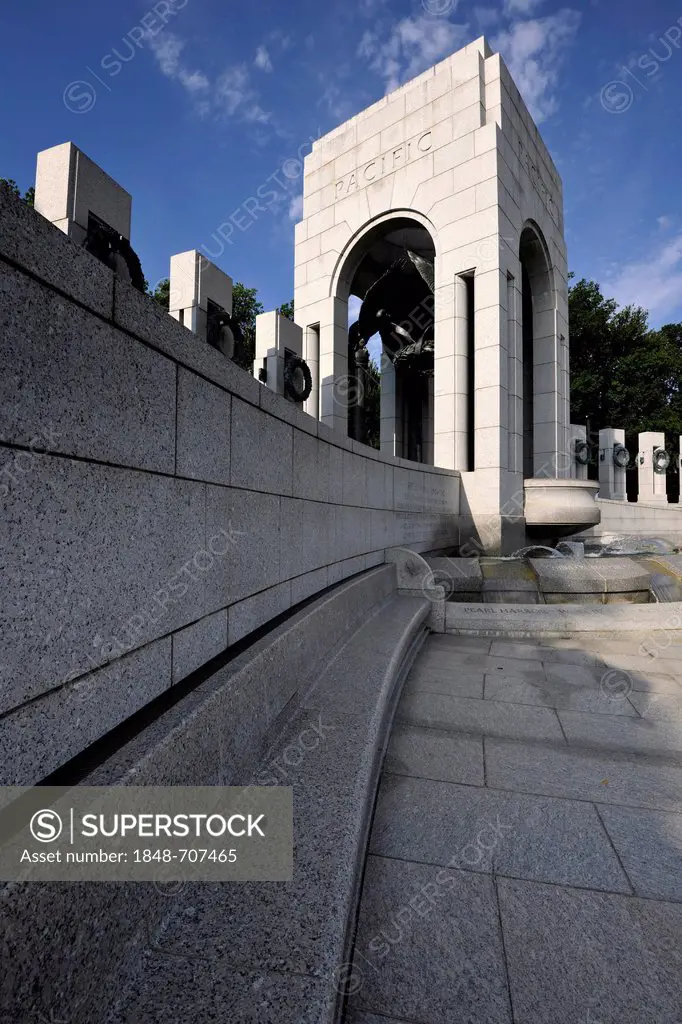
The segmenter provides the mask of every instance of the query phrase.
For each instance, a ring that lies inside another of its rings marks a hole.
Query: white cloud
[[[161,72],[167,77],[180,83],[191,94],[196,94],[209,88],[209,80],[201,71],[189,71],[181,62],[180,57],[185,44],[180,38],[166,31],[159,39],[149,35],[147,37],[149,45],[159,65]]]
[[[180,61],[185,42],[167,30],[159,39],[148,36],[148,42],[163,75],[181,84],[194,100],[196,112],[203,117],[211,113],[228,115],[245,121],[267,123],[271,116],[262,109],[258,101],[258,95],[251,85],[248,72],[244,65],[235,65],[225,70],[212,85],[207,75],[198,70],[191,71]]]
[[[393,90],[457,49],[465,40],[466,26],[455,24],[443,19],[430,17],[426,14],[413,18],[405,18],[396,24],[385,41],[381,42],[377,32],[365,31],[358,48],[358,55],[369,61],[369,67],[385,79],[387,93]]]
[[[543,0],[504,0],[503,13],[508,16],[519,15],[529,15],[545,1]]]
[[[302,219],[303,211],[303,195],[299,195],[292,198],[289,205],[288,212],[289,220],[293,222],[297,222]]]
[[[293,44],[292,38],[289,34],[277,29],[272,31],[267,38],[275,43],[284,51],[288,50]]]
[[[617,269],[610,280],[605,281],[602,289],[605,294],[612,294],[621,305],[633,304],[648,309],[654,319],[660,319],[682,306],[682,232],[664,245],[660,251],[648,253],[648,258],[636,260]]]
[[[667,215],[662,215],[657,218],[657,223],[660,229],[664,231],[669,229],[672,225],[672,218]]]
[[[251,85],[247,69],[244,65],[234,65],[223,72],[215,83],[214,94],[214,101],[216,108],[230,116],[236,116],[246,121],[266,123],[271,116],[264,111],[258,102],[257,94]]]
[[[273,72],[273,66],[267,49],[262,45],[257,48],[254,63],[257,68],[266,72]]]
[[[509,28],[499,33],[492,43],[493,48],[501,53],[522,96],[535,120],[539,123],[556,111],[558,104],[556,94],[563,51],[574,41],[580,21],[579,12],[564,8],[553,15],[544,18],[513,22]]]

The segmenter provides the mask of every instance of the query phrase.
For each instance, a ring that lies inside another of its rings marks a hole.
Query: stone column
[[[347,436],[348,428],[348,391],[353,386],[349,376],[348,350],[347,302],[334,298],[330,298],[318,304],[325,309],[320,324],[319,359],[320,421],[329,427]]]
[[[557,456],[564,444],[564,433],[561,428],[563,416],[563,395],[560,389],[563,350],[559,343],[556,320],[557,316],[551,293],[538,290],[533,293],[533,324],[534,328],[533,349],[533,426],[534,448],[533,454],[534,476],[557,477]]]
[[[318,420],[320,413],[319,380],[320,329],[319,324],[306,325],[303,331],[303,357],[306,361],[310,369],[312,380],[312,389],[309,397],[303,405],[305,411]]]
[[[423,446],[422,461],[428,465],[434,465],[434,447],[433,443],[434,431],[434,378],[431,376],[426,379],[426,396],[424,404],[423,423]]]
[[[508,466],[509,472],[522,474],[523,470],[523,377],[520,312],[521,308],[521,295],[516,278],[510,274],[507,278],[507,325],[508,367],[507,379],[508,393]]]
[[[450,469],[455,469],[455,447],[454,443],[455,427],[454,399],[455,385],[455,330],[454,307],[454,283],[436,286],[434,295],[434,465]]]
[[[655,472],[656,449],[665,450],[665,434],[660,432],[646,432],[638,434],[639,450],[637,459],[638,469],[638,502],[667,504],[666,483],[666,472]]]
[[[579,451],[586,451],[585,447],[587,443],[587,430],[585,426],[571,424],[569,432],[568,457],[570,461],[569,473],[571,479],[584,480],[588,479],[588,468],[586,463],[582,463],[578,461],[576,456]]]
[[[383,454],[399,457],[398,430],[396,419],[397,410],[396,393],[396,378],[394,365],[384,350],[382,351],[380,373],[380,449]]]
[[[627,500],[626,482],[626,467],[617,463],[617,445],[619,450],[624,449],[625,443],[625,434],[624,430],[605,428],[599,431],[599,466],[600,498],[623,501]]]
[[[454,415],[454,468],[461,471],[470,470],[468,450],[469,446],[468,431],[469,403],[468,351],[470,319],[474,312],[469,307],[469,291],[465,277],[459,274],[455,279],[454,359],[454,391],[453,395]]]

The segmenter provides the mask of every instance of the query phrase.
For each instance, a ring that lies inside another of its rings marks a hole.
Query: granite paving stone
[[[521,792],[552,795],[570,798],[682,812],[682,764],[658,759],[652,760],[642,757],[619,756],[615,751],[598,751],[542,742],[525,743],[486,737],[485,750],[487,782],[489,786]]]
[[[393,730],[384,765],[384,772],[483,786],[484,778],[482,737],[458,736],[430,729],[404,725],[397,723]]]
[[[430,668],[453,673],[460,671],[491,672],[506,672],[516,675],[524,673],[543,675],[543,669],[542,664],[536,660],[526,659],[495,657],[472,650],[459,652],[440,649],[433,649],[428,644],[426,649],[421,653],[417,663],[419,667]]]
[[[497,657],[539,661],[544,660],[546,655],[545,649],[538,644],[494,640],[491,645],[490,652],[491,656]]]
[[[423,692],[404,695],[397,712],[398,719],[409,724],[446,731],[532,740],[538,738],[563,742],[561,728],[555,712],[551,709],[516,705],[495,701],[484,701]]]
[[[682,727],[679,722],[657,721],[649,719],[620,716],[595,715],[571,711],[558,711],[557,713],[569,744],[587,745],[606,751],[637,752],[669,755],[674,754],[682,755]]]
[[[413,693],[419,691],[438,693],[449,695],[476,698],[482,698],[484,676],[483,672],[468,671],[466,667],[462,670],[447,671],[426,667],[420,665],[414,667],[410,675],[409,681],[405,688],[405,693]]]
[[[648,810],[606,806],[598,808],[602,820],[632,884],[637,894],[654,898],[682,902],[682,815]]]
[[[491,674],[485,675],[484,693],[485,699],[522,704],[544,706],[557,709],[572,710],[613,715],[623,715],[636,716],[637,713],[627,699],[612,699],[602,693],[591,683],[587,685],[578,684],[572,685],[558,681],[548,673],[545,679],[502,676]],[[576,668],[576,666],[562,666],[566,668]]]
[[[682,905],[507,879],[497,881],[515,1024],[679,1024],[682,1001],[682,954],[679,937],[682,932]]]
[[[508,1024],[511,1020],[495,892],[491,878],[469,872],[447,871],[435,866],[409,863],[370,856],[367,863],[354,958],[354,985],[359,987],[351,999],[351,1009],[367,1011],[420,1024],[448,1024],[455,1021],[466,1021],[470,1024]]]
[[[644,672],[632,670],[621,670],[627,672],[632,688],[635,692],[648,693],[657,693],[675,695],[682,700],[682,687],[679,681],[671,674],[648,671]]]
[[[630,888],[593,807],[586,803],[543,797],[519,795],[477,787],[399,776],[384,778],[381,788],[372,831],[371,852],[378,855],[463,869],[613,891],[630,892]]]
[[[600,667],[604,665],[603,659],[595,652],[583,647],[582,642],[571,640],[563,640],[559,638],[548,638],[540,641],[540,646],[543,652],[542,660],[546,663],[570,664]]]
[[[630,700],[642,717],[650,719],[682,723],[682,691],[678,695],[654,693],[635,693],[630,694]]]
[[[450,652],[456,657],[458,652],[489,654],[493,641],[480,637],[462,637],[445,633],[447,634],[433,634],[429,639],[428,652],[441,651]]]

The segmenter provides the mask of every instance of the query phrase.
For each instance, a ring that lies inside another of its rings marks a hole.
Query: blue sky
[[[311,140],[482,33],[504,56],[564,178],[569,265],[578,275],[594,278],[623,304],[632,301],[650,308],[652,325],[682,319],[682,3],[671,0],[568,0],[342,0],[243,3],[221,0],[122,0],[109,4],[72,0],[64,5],[31,0],[3,9],[5,45],[0,72],[3,94],[1,175],[15,178],[24,189],[33,182],[36,151],[72,140],[133,194],[133,242],[150,283],[167,275],[170,254],[212,243],[213,232],[261,185],[272,180],[279,197],[267,213],[247,218],[216,262],[235,279],[256,287],[267,309],[290,298],[293,290],[293,223],[299,218],[302,181],[296,161]]]

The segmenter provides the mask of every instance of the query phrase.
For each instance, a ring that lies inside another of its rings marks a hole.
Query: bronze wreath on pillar
[[[312,376],[308,364],[300,357],[293,355],[285,355],[284,370],[284,391],[286,396],[298,403],[307,400],[312,390]]]
[[[103,222],[90,215],[88,231],[82,247],[114,271],[117,277],[129,281],[132,286],[141,292],[145,292],[145,281],[139,258],[131,246],[130,242]]]

